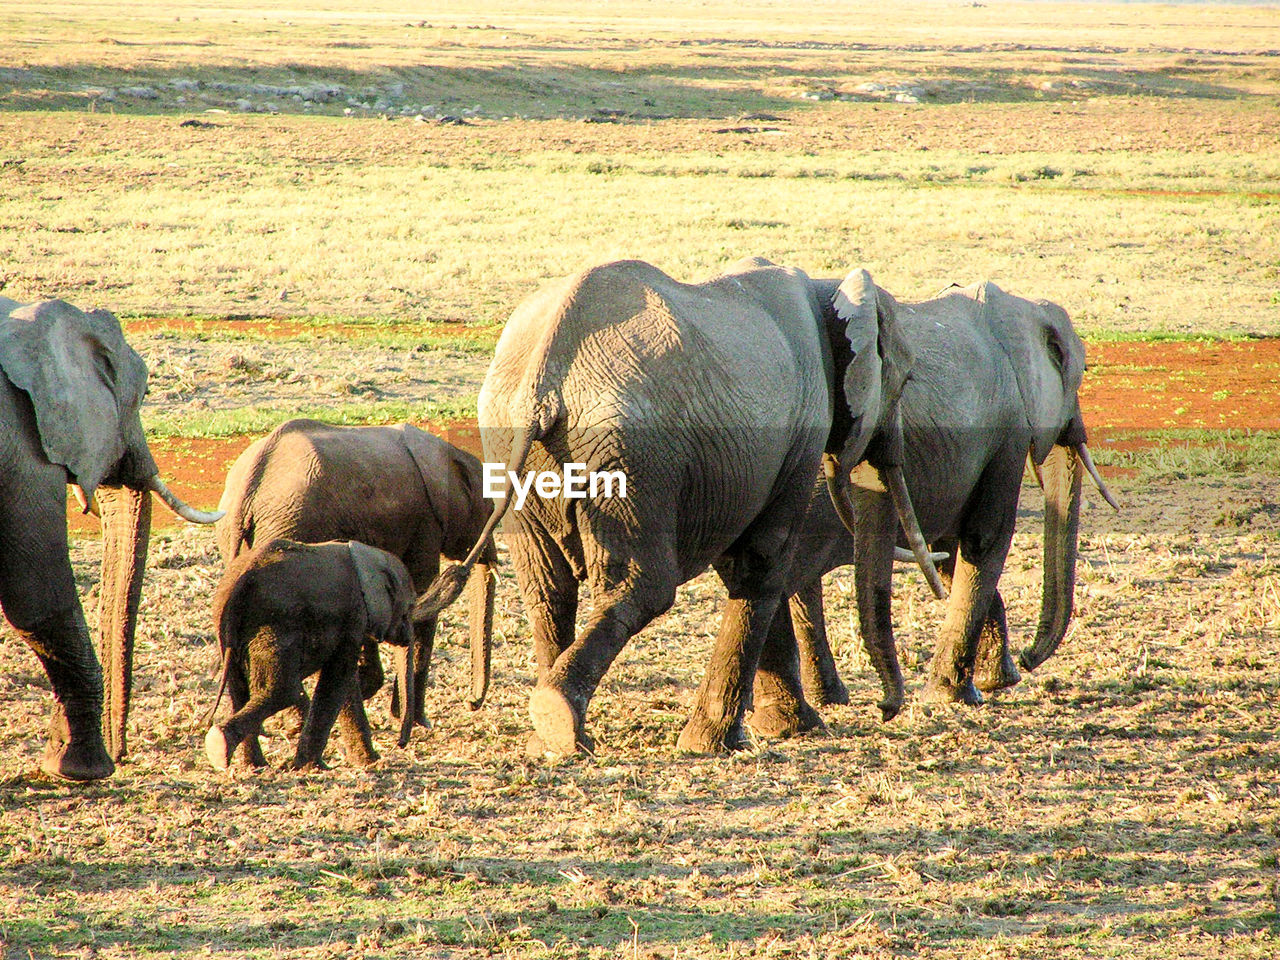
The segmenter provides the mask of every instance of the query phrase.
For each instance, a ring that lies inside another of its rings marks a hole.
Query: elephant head
[[[410,611],[414,598],[413,589],[406,570],[398,559],[383,551],[356,541],[349,541],[348,548],[361,589],[368,621],[368,633],[376,640],[396,647],[397,692],[402,705],[415,703],[414,636]],[[409,743],[415,719],[412,709],[403,709],[398,744],[403,748]]]
[[[903,474],[903,436],[899,400],[915,359],[898,320],[899,304],[889,293],[875,285],[866,270],[854,270],[837,285],[832,281],[814,281],[814,290],[826,320],[835,364],[835,413],[824,459],[824,471],[833,505],[850,534],[854,532],[853,508],[849,492],[849,474],[863,459],[879,471],[891,495],[914,556],[937,597],[945,597],[945,591],[917,522]]]
[[[1030,431],[1029,460],[1045,493],[1044,572],[1041,614],[1035,643],[1021,654],[1020,665],[1031,671],[1051,656],[1065,634],[1073,606],[1082,469],[1089,472],[1107,502],[1115,509],[1119,507],[1099,476],[1088,450],[1084,423],[1077,399],[1085,367],[1085,349],[1063,308],[1047,300],[1029,300],[1006,293],[990,281],[964,291],[979,304],[980,320],[987,325],[1008,357],[1015,376]]]
[[[481,464],[475,457],[407,423],[402,429],[406,445],[418,468],[428,492],[428,501],[447,537],[440,549],[443,555],[453,561],[465,558],[489,519],[493,509],[492,501],[483,496]],[[475,569],[468,578],[471,670],[470,708],[477,711],[483,704],[490,680],[493,618],[495,597],[495,578],[492,571],[498,557],[490,535],[480,541],[484,546]]]
[[[30,399],[40,446],[49,462],[63,466],[87,510],[96,503],[103,529],[104,553],[100,594],[99,652],[105,679],[104,734],[111,758],[119,759],[126,751],[125,731],[131,683],[133,641],[150,525],[150,491],[154,491],[187,520],[212,523],[218,516],[194,510],[172,495],[159,479],[157,467],[147,445],[138,410],[146,391],[147,370],[142,359],[125,341],[118,320],[104,309],[84,312],[58,299],[27,306],[0,302],[0,368],[7,379]]]

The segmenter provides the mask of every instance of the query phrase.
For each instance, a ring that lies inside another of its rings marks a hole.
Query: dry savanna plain
[[[910,702],[890,724],[877,719],[878,687],[858,637],[848,569],[827,578],[827,620],[852,705],[826,709],[827,734],[765,743],[731,756],[683,758],[673,748],[714,638],[723,590],[710,573],[683,586],[674,607],[629,645],[604,681],[588,715],[597,755],[553,762],[525,758],[532,667],[528,626],[509,566],[499,572],[494,688],[483,710],[467,711],[464,608],[445,615],[427,702],[431,726],[398,750],[384,693],[369,708],[382,760],[358,769],[333,748],[327,773],[289,772],[290,730],[269,724],[267,771],[216,773],[200,749],[218,660],[208,602],[223,569],[209,529],[156,524],[141,608],[128,759],[108,781],[72,787],[37,773],[50,695],[36,658],[0,626],[0,955],[23,957],[1265,958],[1280,952],[1280,398],[1280,8],[1247,4],[931,2],[641,2],[91,2],[7,0],[0,8],[0,295],[112,308],[152,372],[144,418],[166,477],[198,505],[215,502],[227,464],[252,438],[299,413],[343,423],[417,421],[474,447],[475,395],[505,315],[541,282],[599,260],[635,256],[693,281],[753,254],[829,276],[860,264],[903,301],[983,278],[1066,306],[1089,347],[1083,399],[1097,461],[1123,505],[1116,514],[1086,489],[1074,626],[1054,659],[979,709],[930,706],[916,700],[942,611],[913,569],[897,574],[893,612]],[[1002,587],[1017,645],[1033,630],[1040,588],[1040,492],[1029,478]],[[76,516],[71,551],[92,624],[100,543]]]

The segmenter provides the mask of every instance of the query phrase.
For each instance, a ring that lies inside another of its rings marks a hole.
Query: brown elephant
[[[777,682],[767,633],[785,590],[808,501],[824,452],[847,470],[867,458],[900,478],[899,395],[913,364],[890,300],[880,298],[866,271],[855,270],[842,282],[822,290],[802,272],[750,258],[705,283],[681,284],[649,264],[633,261],[604,264],[551,283],[519,305],[505,326],[479,397],[479,419],[487,461],[503,461],[516,477],[538,475],[537,497],[506,496],[490,527],[511,507],[508,543],[533,633],[539,677],[528,707],[534,728],[529,751],[562,755],[593,748],[585,723],[588,703],[606,671],[628,640],[673,603],[678,586],[713,565],[727,587],[728,599],[709,667],[677,747],[701,753],[740,748],[747,742],[743,724],[752,693]],[[626,496],[551,497],[547,475],[577,469],[625,476]],[[462,586],[467,564],[446,571],[419,604],[445,602]],[[574,632],[580,580],[590,582],[594,610],[583,631]],[[797,723],[819,722],[805,704],[790,706]],[[897,501],[904,526],[916,530],[908,501]],[[918,536],[916,556],[928,554]]]
[[[947,554],[939,569],[953,590],[924,695],[931,699],[982,703],[981,693],[1011,686],[1021,678],[1010,652],[1004,604],[997,588],[1012,537],[1025,466],[1029,459],[1045,491],[1044,572],[1040,619],[1034,643],[1019,657],[1023,669],[1034,669],[1053,653],[1066,632],[1072,609],[1082,472],[1088,471],[1108,502],[1116,506],[1090,459],[1077,393],[1084,368],[1084,348],[1063,308],[1047,301],[1023,299],[988,283],[962,289],[950,288],[932,301],[898,306],[902,324],[916,360],[901,398],[905,481],[923,533],[933,548]],[[853,561],[861,634],[886,693],[879,706],[888,720],[902,707],[903,691],[890,617],[891,575],[895,545],[905,543],[878,472],[864,466],[853,472],[852,537],[828,498],[814,495],[802,534],[804,544],[791,571],[790,618],[782,612],[773,625],[778,649],[799,648],[799,668],[810,703],[848,702],[825,639],[820,576]]]
[[[228,471],[220,506],[226,515],[217,525],[217,539],[224,563],[267,539],[285,538],[308,543],[351,539],[388,551],[403,561],[416,591],[423,592],[438,574],[441,556],[461,560],[480,535],[493,507],[482,495],[481,466],[476,458],[428,432],[407,424],[392,426],[332,426],[305,418],[286,422],[245,450]],[[489,680],[494,588],[491,566],[497,559],[492,539],[486,537],[479,566],[470,582],[471,708],[478,709],[485,697]],[[437,622],[434,614],[416,620],[415,697],[410,713],[417,722],[424,723],[423,698]],[[381,664],[373,651],[366,652],[361,685],[368,697],[382,684]],[[392,711],[399,715],[400,696],[396,692]]]
[[[415,597],[407,569],[395,555],[353,540],[308,544],[273,538],[236,557],[229,565],[214,595],[213,610],[223,660],[222,681],[217,700],[228,689],[234,713],[225,722],[212,726],[205,737],[206,754],[213,767],[226,770],[235,751],[250,766],[266,765],[258,739],[264,719],[296,703],[302,679],[319,672],[292,763],[296,769],[324,766],[322,756],[335,720],[339,720],[348,757],[363,765],[377,760],[357,674],[363,649],[382,641],[397,647],[397,676],[403,702],[412,702],[414,682],[412,608]],[[406,746],[414,723],[410,712],[403,713],[398,745]]]
[[[138,416],[148,377],[144,361],[126,344],[117,318],[102,309],[86,313],[58,299],[25,306],[0,297],[0,604],[8,621],[36,653],[49,677],[55,700],[41,769],[62,779],[89,780],[108,776],[125,752],[134,636],[150,526],[152,490],[189,521],[210,523],[218,517],[183,505],[161,482]],[[99,660],[89,636],[68,557],[66,485],[72,484],[83,504],[100,512],[104,544],[100,591]]]

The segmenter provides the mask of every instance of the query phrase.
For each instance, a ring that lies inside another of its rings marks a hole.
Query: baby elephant
[[[366,638],[396,645],[400,703],[413,703],[413,591],[407,569],[395,555],[353,540],[306,544],[276,538],[233,559],[214,594],[213,611],[223,657],[222,683],[217,699],[228,689],[234,712],[225,723],[210,727],[205,740],[206,755],[215,768],[225,769],[239,747],[241,760],[258,767],[266,764],[257,738],[265,718],[300,702],[302,679],[320,672],[297,744],[294,768],[324,767],[321,758],[335,720],[339,720],[347,757],[363,765],[377,760],[359,686],[359,663]],[[413,711],[404,711],[398,744],[406,746],[413,726]]]

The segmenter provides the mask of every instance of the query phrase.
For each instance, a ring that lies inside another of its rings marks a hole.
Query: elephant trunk
[[[412,705],[416,703],[414,649],[416,645],[412,623],[407,617],[399,636],[396,638],[397,648],[395,659],[397,696],[402,708],[398,744],[401,748],[406,747],[409,742],[416,719],[416,712]]]
[[[151,522],[151,498],[147,490],[103,486],[97,490],[103,536],[103,556],[99,597],[99,637],[98,650],[104,676],[104,703],[103,716],[104,738],[110,756],[117,761],[126,753],[126,728],[130,697],[134,639]]]
[[[1043,465],[1045,500],[1043,581],[1041,614],[1034,645],[1021,653],[1019,662],[1026,670],[1034,670],[1054,653],[1065,634],[1073,607],[1083,461],[1072,447],[1056,445],[1051,450]]]
[[[471,684],[470,708],[474,711],[483,705],[490,681],[491,667],[492,635],[496,580],[490,562],[479,562],[469,579],[468,596],[470,624]]]

